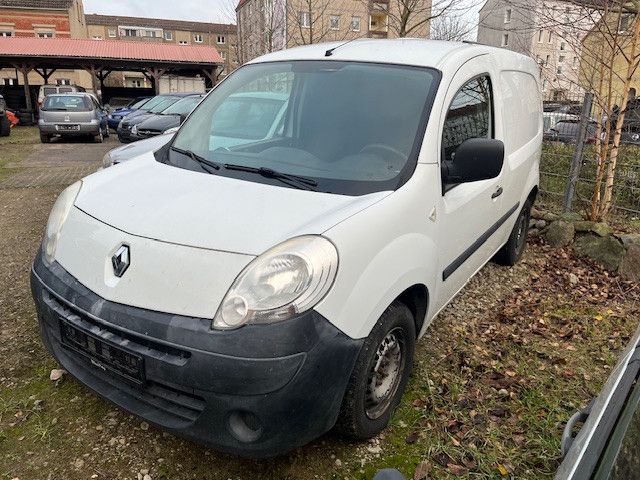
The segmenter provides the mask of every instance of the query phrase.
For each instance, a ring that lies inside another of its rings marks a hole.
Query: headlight
[[[324,296],[333,284],[338,269],[338,254],[334,245],[324,237],[308,235],[294,238],[280,244],[264,253],[255,259],[240,273],[223,300],[217,312],[212,325],[214,329],[234,329],[249,323],[269,323],[285,320],[297,314],[313,308]]]
[[[137,125],[134,125],[131,130],[131,132],[133,135],[137,135],[137,131],[138,131]]]
[[[42,247],[43,250],[45,263],[49,265],[53,263],[61,229],[63,226],[81,188],[82,182],[78,181],[64,190],[57,199],[50,213],[46,229]]]
[[[113,160],[109,151],[104,156],[102,162],[102,166],[103,168],[107,168],[113,165]]]

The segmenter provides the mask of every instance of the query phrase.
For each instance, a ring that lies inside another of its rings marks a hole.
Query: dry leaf
[[[432,469],[432,466],[426,459],[419,464],[417,466],[414,473],[413,480],[423,480],[428,478],[428,476]]]

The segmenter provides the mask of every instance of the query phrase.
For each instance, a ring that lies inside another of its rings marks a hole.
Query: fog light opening
[[[253,442],[259,439],[263,432],[263,425],[259,418],[253,413],[245,411],[235,411],[230,414],[228,422],[230,432],[236,439],[244,443],[248,443]]]

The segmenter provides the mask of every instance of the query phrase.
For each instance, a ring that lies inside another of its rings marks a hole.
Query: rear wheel
[[[521,210],[514,227],[506,244],[497,253],[494,258],[495,262],[502,265],[511,266],[515,265],[520,259],[526,247],[527,236],[531,214],[532,203],[528,199]]]
[[[386,427],[403,394],[411,372],[416,336],[414,319],[409,309],[401,302],[394,302],[382,315],[365,341],[361,349],[346,390],[338,419],[335,427],[338,432],[352,439],[362,440],[374,437]]]
[[[4,113],[0,113],[0,137],[7,136],[9,136],[11,132],[11,125],[9,120],[7,117]]]
[[[40,141],[45,144],[50,142],[50,136],[46,134],[40,133]]]

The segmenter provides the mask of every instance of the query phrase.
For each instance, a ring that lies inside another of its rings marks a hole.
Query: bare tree
[[[287,39],[290,44],[297,46],[329,41],[343,40],[357,37],[359,34],[339,23],[341,20],[339,15],[329,15],[336,3],[331,0],[287,0],[287,14],[289,30]]]
[[[460,41],[469,40],[474,27],[464,20],[461,16],[455,15],[443,15],[432,20],[430,28],[430,38],[435,40],[456,41]]]

